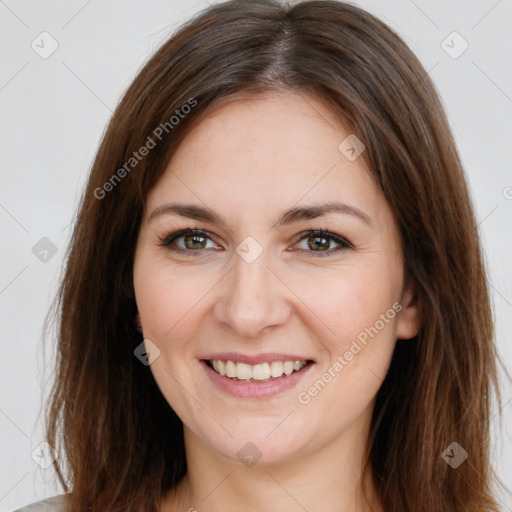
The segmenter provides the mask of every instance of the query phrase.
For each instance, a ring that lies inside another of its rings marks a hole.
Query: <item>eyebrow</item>
[[[344,214],[353,216],[372,226],[371,218],[364,212],[358,208],[348,204],[336,202],[331,202],[324,204],[293,207],[283,212],[278,219],[276,223],[277,228],[302,221],[312,219],[332,213]],[[149,215],[147,223],[162,215],[176,215],[192,219],[204,221],[225,226],[227,224],[225,219],[221,215],[207,207],[192,204],[174,203],[169,203],[158,207]]]

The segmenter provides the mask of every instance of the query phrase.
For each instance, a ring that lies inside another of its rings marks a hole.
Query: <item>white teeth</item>
[[[263,381],[268,379],[282,377],[283,375],[289,375],[295,371],[299,371],[307,364],[307,360],[285,361],[274,361],[270,363],[267,362],[254,365],[226,360],[212,360],[211,363],[215,371],[221,375],[230,378],[236,378],[240,380],[254,380]]]
[[[283,370],[286,375],[290,375],[293,371],[294,367],[294,363],[291,361],[286,361],[283,366]]]
[[[237,363],[236,366],[236,375],[238,379],[243,380],[251,379],[252,377],[252,370],[250,365],[242,363]]]
[[[297,371],[301,369],[302,367],[301,361],[294,361],[293,366],[293,370]]]
[[[237,376],[237,371],[236,367],[237,365],[233,361],[227,360],[225,366],[225,375],[230,378],[233,378]]]
[[[212,363],[213,367],[217,373],[218,373],[223,376],[225,375],[225,365],[224,361],[220,360],[213,360]]]
[[[282,376],[283,372],[283,362],[279,361],[273,361],[270,366],[270,370],[272,378],[273,377],[278,377]]]
[[[260,364],[252,366],[252,378],[256,380],[263,380],[267,379],[271,376],[270,371],[270,365],[267,363],[262,363],[264,364]]]

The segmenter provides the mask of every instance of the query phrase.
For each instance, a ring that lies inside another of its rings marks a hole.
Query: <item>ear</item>
[[[397,338],[406,340],[414,337],[418,334],[421,327],[421,317],[418,305],[418,303],[413,283],[411,282],[404,287],[400,303],[402,307],[397,318],[397,329],[396,334]]]
[[[139,312],[137,312],[134,320],[135,328],[138,332],[142,332],[142,327],[140,319],[140,315]]]

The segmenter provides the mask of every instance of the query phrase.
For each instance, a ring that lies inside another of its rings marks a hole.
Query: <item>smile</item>
[[[309,363],[307,360],[284,361],[278,361],[266,362],[254,365],[228,360],[215,359],[206,361],[209,366],[220,375],[232,379],[247,381],[254,381],[263,382],[282,377],[284,375],[289,375],[300,370]]]
[[[210,381],[222,392],[236,398],[257,399],[269,398],[292,388],[316,365],[314,360],[287,357],[283,354],[261,354],[257,356],[245,356],[238,354],[231,354],[226,353],[210,356],[199,360]]]

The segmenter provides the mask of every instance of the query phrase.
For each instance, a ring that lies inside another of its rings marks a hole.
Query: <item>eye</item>
[[[206,232],[198,229],[186,229],[184,230],[176,231],[167,235],[161,242],[159,245],[168,246],[170,250],[178,252],[186,252],[191,253],[195,256],[199,255],[201,249],[206,248],[207,241],[212,241]],[[177,241],[183,239],[183,244],[176,243]],[[173,247],[173,243],[177,245],[177,248]]]
[[[208,242],[213,242],[208,233],[199,229],[186,229],[173,232],[167,235],[160,241],[159,245],[168,247],[171,251],[185,253],[195,256],[200,256],[202,249],[213,248],[218,248],[214,243],[214,247],[207,247]],[[302,251],[312,253],[308,256],[327,256],[339,250],[353,247],[350,243],[340,236],[322,229],[323,230],[310,230],[299,235],[295,239],[301,242],[306,242],[306,248],[298,248]],[[333,241],[339,247],[329,248]],[[181,241],[184,243],[177,243]]]
[[[353,246],[340,236],[325,230],[311,230],[299,235],[299,242],[304,242],[305,240],[306,249],[299,249],[314,254],[309,254],[309,256],[320,257],[326,256],[343,249],[351,248]],[[329,249],[332,241],[339,246],[337,247]],[[330,250],[322,250],[323,248],[326,248]]]

